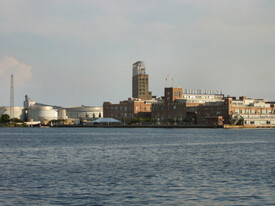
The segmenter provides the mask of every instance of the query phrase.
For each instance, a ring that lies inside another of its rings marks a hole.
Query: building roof
[[[99,118],[93,121],[91,122],[96,123],[119,123],[120,121],[113,118]]]

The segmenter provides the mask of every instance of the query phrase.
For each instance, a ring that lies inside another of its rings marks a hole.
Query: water
[[[0,205],[275,205],[275,129],[235,130],[209,129],[133,129],[89,128],[0,128]]]

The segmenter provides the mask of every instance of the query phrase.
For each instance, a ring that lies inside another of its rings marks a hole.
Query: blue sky
[[[275,101],[274,83],[275,69],[275,1],[259,0],[148,0],[49,0],[45,1],[29,0],[0,0],[0,105],[9,105],[10,74],[13,73],[15,78],[15,105],[21,106],[26,94],[38,102],[65,106],[74,105],[101,105],[105,101],[119,102],[131,96],[132,64],[139,60],[145,61],[146,69],[149,76],[149,86],[154,95],[161,96],[165,86],[169,86],[165,79],[169,73],[174,79],[173,86],[192,89],[220,89],[227,95],[239,96],[244,95],[254,98],[267,98]]]

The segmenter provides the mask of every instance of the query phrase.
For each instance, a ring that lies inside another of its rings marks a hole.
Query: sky
[[[84,105],[95,106],[102,106],[104,101],[110,101],[114,103],[128,99],[132,94],[132,64],[138,61],[144,61],[149,78],[149,88],[155,96],[163,96],[164,88],[169,86],[180,87],[187,89],[220,89],[227,96],[245,96],[253,98],[266,98],[275,101],[275,1],[271,0],[117,0],[49,0],[45,1],[29,0],[0,0],[0,106],[8,106],[10,102],[10,76],[14,73],[14,100],[16,106],[22,106],[26,93],[32,99],[40,103],[64,106]],[[174,81],[164,80],[169,74]]]

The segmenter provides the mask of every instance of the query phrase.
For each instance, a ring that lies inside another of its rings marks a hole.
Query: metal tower
[[[13,119],[14,117],[14,86],[13,73],[11,76],[11,81],[10,96],[10,119]]]

